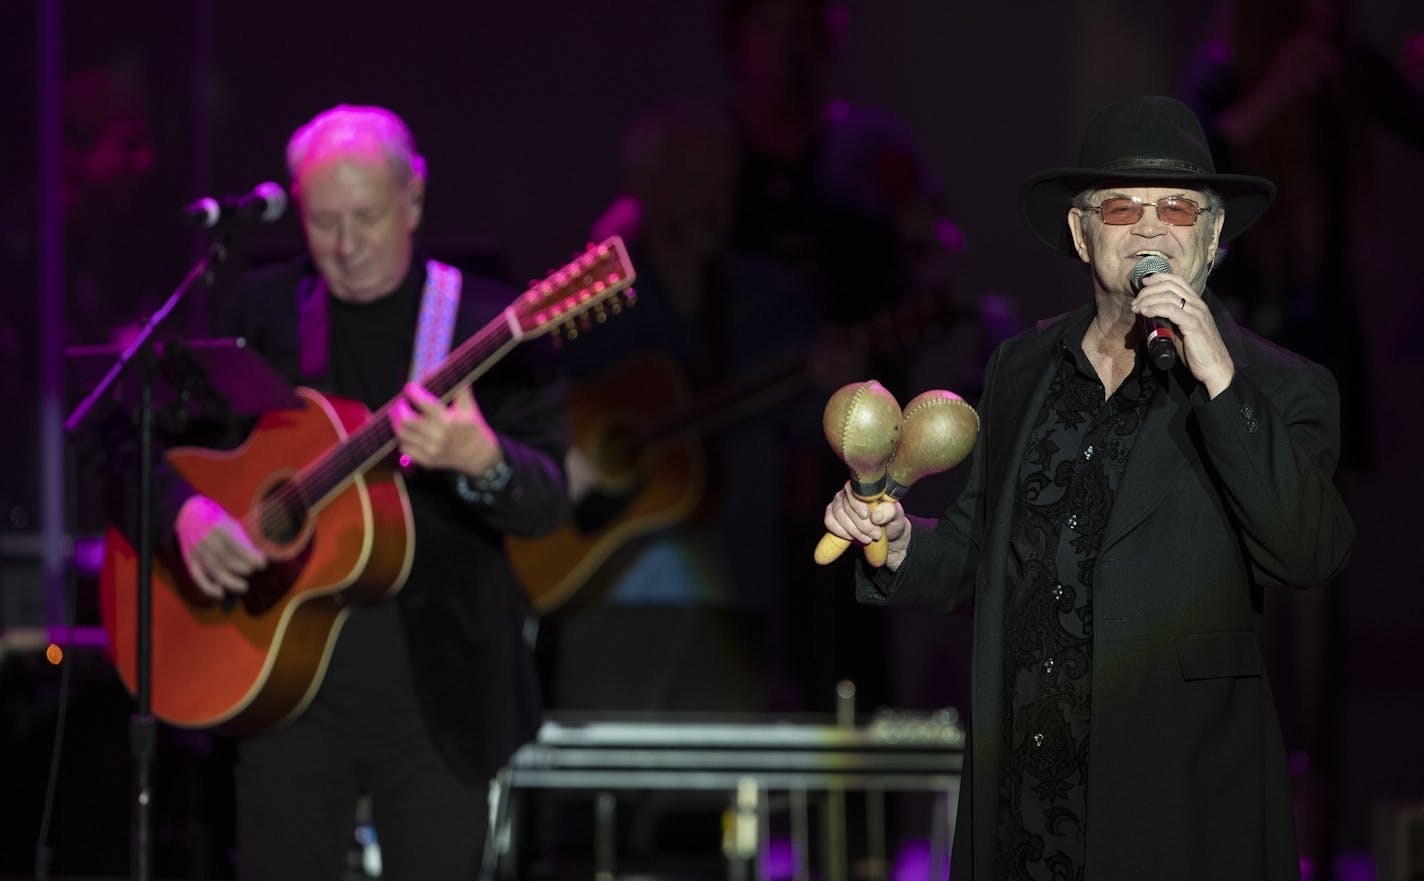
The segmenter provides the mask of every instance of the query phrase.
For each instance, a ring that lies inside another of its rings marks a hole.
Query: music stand
[[[167,381],[153,389],[155,408],[182,409],[177,418],[184,421],[213,420],[232,416],[259,415],[272,410],[301,408],[302,402],[284,377],[242,337],[163,341],[154,344],[155,371]],[[65,351],[71,384],[78,388],[93,388],[122,353],[123,348],[115,345],[69,346]],[[137,409],[141,395],[140,380],[130,374],[111,387],[108,395],[112,404],[128,409]]]

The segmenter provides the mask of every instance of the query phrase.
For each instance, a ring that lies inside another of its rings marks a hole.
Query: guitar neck
[[[615,235],[594,246],[529,288],[486,325],[447,356],[438,367],[418,381],[442,402],[448,402],[458,389],[485,373],[509,350],[524,340],[561,329],[571,338],[580,330],[621,311],[622,301],[633,302],[632,283],[636,276],[623,241]],[[277,506],[267,506],[264,519],[272,509],[316,511],[352,480],[391,453],[397,443],[389,418],[399,396],[380,408],[347,438],[307,465],[282,490]]]
[[[752,375],[715,386],[700,393],[691,404],[648,426],[640,434],[640,440],[646,445],[679,435],[706,436],[756,416],[809,387],[805,355],[798,353]]]
[[[737,377],[700,392],[688,406],[646,427],[638,436],[645,445],[677,435],[705,436],[758,415],[811,387],[810,362],[812,352],[808,350],[794,353],[761,368],[751,375]],[[947,291],[934,296],[915,298],[845,331],[870,355],[895,354],[927,341],[934,333],[953,322],[973,317],[973,312],[954,306]]]
[[[290,483],[310,510],[317,510],[355,477],[363,473],[392,452],[397,442],[389,418],[391,410],[402,397],[398,396],[384,405],[346,439],[303,468]],[[448,356],[438,368],[421,380],[423,386],[442,401],[448,401],[460,387],[476,379],[490,368],[505,352],[520,341],[515,334],[516,325],[502,313]]]

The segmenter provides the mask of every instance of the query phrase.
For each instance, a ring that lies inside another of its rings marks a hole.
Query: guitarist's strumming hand
[[[267,558],[253,543],[240,523],[212,499],[197,494],[187,500],[181,508],[174,527],[184,562],[192,581],[206,595],[218,600],[229,594],[241,594],[247,591],[249,577],[267,565]]]
[[[569,446],[565,459],[565,468],[568,485],[568,499],[575,504],[581,502],[589,495],[599,489],[600,477],[597,467],[579,446]]]
[[[888,549],[885,565],[892,572],[898,569],[906,555],[912,531],[899,502],[886,500],[871,505],[857,498],[847,482],[827,506],[823,523],[829,532],[841,538],[862,545],[867,545],[879,538],[882,532],[887,537]]]
[[[478,476],[504,457],[497,438],[482,415],[469,386],[461,387],[447,408],[436,397],[418,383],[407,383],[403,389],[403,397],[390,410],[391,424],[399,443],[400,453],[412,463],[428,469],[448,469]]]

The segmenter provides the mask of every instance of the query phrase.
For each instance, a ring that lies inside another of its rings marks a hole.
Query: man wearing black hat
[[[907,517],[897,503],[868,506],[843,489],[826,508],[827,529],[861,543],[885,534],[891,547],[883,569],[857,569],[857,595],[864,602],[926,605],[947,610],[972,605],[975,616],[970,750],[960,797],[952,876],[957,879],[1297,879],[1299,871],[1281,737],[1253,630],[1267,586],[1308,587],[1328,581],[1344,566],[1354,528],[1331,479],[1339,454],[1338,392],[1329,371],[1241,330],[1205,285],[1219,245],[1242,232],[1268,207],[1275,187],[1260,177],[1217,174],[1200,124],[1185,104],[1147,96],[1109,106],[1089,123],[1077,166],[1046,171],[1026,181],[1019,202],[1032,230],[1049,246],[1088,264],[1093,300],[1002,344],[990,359],[966,489],[938,521]],[[1148,356],[1147,339],[1157,327],[1167,333],[1167,360]]]

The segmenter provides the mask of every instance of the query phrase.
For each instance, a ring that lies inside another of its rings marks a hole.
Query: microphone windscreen
[[[288,198],[285,189],[280,185],[271,181],[260,183],[252,192],[260,200],[262,207],[257,219],[263,223],[271,223],[281,218],[285,212],[288,204]]]
[[[1130,275],[1130,281],[1131,289],[1135,292],[1140,292],[1144,280],[1148,275],[1162,273],[1171,274],[1171,267],[1167,260],[1157,255],[1145,255],[1139,259],[1132,269]]]
[[[211,197],[204,197],[191,202],[183,206],[182,211],[184,218],[194,226],[204,229],[211,228],[217,224],[222,214],[221,204],[215,199]]]

